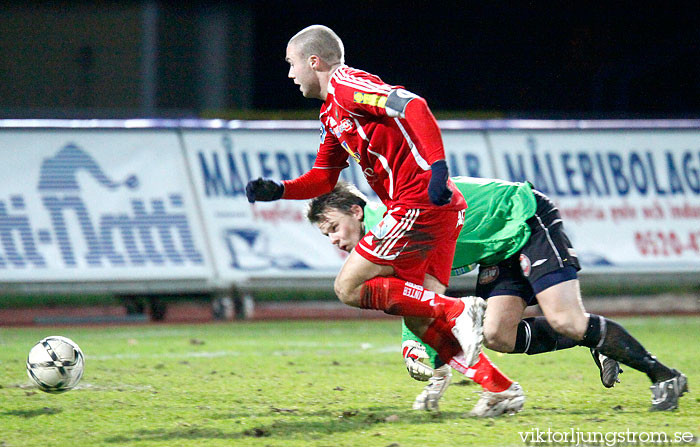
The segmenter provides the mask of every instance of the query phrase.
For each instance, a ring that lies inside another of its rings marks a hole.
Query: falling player
[[[469,204],[453,261],[453,275],[465,274],[476,264],[480,265],[476,293],[488,300],[484,330],[486,347],[502,352],[535,354],[581,346],[589,347],[605,387],[613,387],[620,371],[618,360],[647,374],[652,382],[652,410],[669,410],[677,407],[679,398],[687,389],[687,380],[684,375],[663,365],[618,324],[601,316],[586,314],[581,303],[576,272],[579,268],[569,241],[564,233],[559,212],[545,195],[531,189],[530,184],[464,177],[454,177],[453,181]],[[307,216],[333,244],[347,251],[354,247],[368,228],[380,221],[384,208],[378,203],[368,202],[360,192],[346,183],[339,182],[332,192],[316,198],[310,202]],[[440,358],[422,348],[417,337],[404,328],[403,335],[404,353],[407,366],[413,377],[430,377],[431,367],[438,371],[437,377],[416,400],[431,395],[438,398],[444,390]],[[545,316],[521,319],[525,308],[538,302]],[[564,322],[583,317],[590,321],[583,331],[565,327]],[[498,406],[499,394],[486,392],[482,398],[482,408]],[[530,262],[530,259],[549,259],[553,262]],[[556,253],[566,253],[557,259]],[[419,360],[429,360],[427,366]],[[556,287],[564,282],[567,287]],[[600,329],[593,331],[597,322]],[[542,294],[543,290],[554,294]]]

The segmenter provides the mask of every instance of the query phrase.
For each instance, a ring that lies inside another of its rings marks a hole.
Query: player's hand
[[[425,347],[420,343],[414,340],[405,340],[402,345],[402,351],[405,363],[410,376],[416,380],[421,381],[428,381],[434,374],[434,369],[425,363],[429,360]]]
[[[428,194],[431,202],[436,205],[441,206],[451,203],[452,193],[447,184],[449,173],[445,159],[434,162],[431,166],[431,177],[428,189]]]
[[[279,200],[282,196],[284,192],[284,187],[282,183],[271,179],[258,178],[247,183],[246,188],[246,196],[249,203],[253,203],[256,201],[270,201]]]

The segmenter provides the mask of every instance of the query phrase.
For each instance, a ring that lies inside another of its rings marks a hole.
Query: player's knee
[[[340,301],[347,305],[358,307],[359,305],[359,294],[347,282],[342,280],[339,276],[335,281],[334,286],[334,290],[336,294]]]
[[[586,321],[573,313],[560,312],[553,315],[549,315],[546,317],[549,324],[557,333],[573,339],[580,340],[585,332],[586,326]]]
[[[514,340],[511,340],[506,331],[499,330],[499,327],[485,325],[483,334],[484,338],[484,346],[489,349],[499,352],[512,352],[514,345]]]

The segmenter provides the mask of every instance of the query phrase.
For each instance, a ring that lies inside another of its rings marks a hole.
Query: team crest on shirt
[[[525,277],[529,277],[531,273],[532,267],[531,261],[530,260],[526,255],[521,253],[519,259],[521,269]]]
[[[374,235],[378,239],[382,239],[396,226],[397,222],[395,218],[389,214],[388,214],[378,223],[370,230],[370,233]]]
[[[488,284],[492,282],[497,278],[499,274],[499,270],[498,266],[491,266],[481,269],[480,268],[478,279],[479,284],[483,285]]]

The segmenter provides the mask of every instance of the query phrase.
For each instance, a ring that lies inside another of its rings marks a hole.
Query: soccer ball
[[[29,377],[35,382],[42,391],[49,393],[61,393],[69,390],[76,386],[82,377],[84,366],[84,356],[77,344],[68,338],[60,336],[49,336],[39,341],[29,352],[26,365]]]

